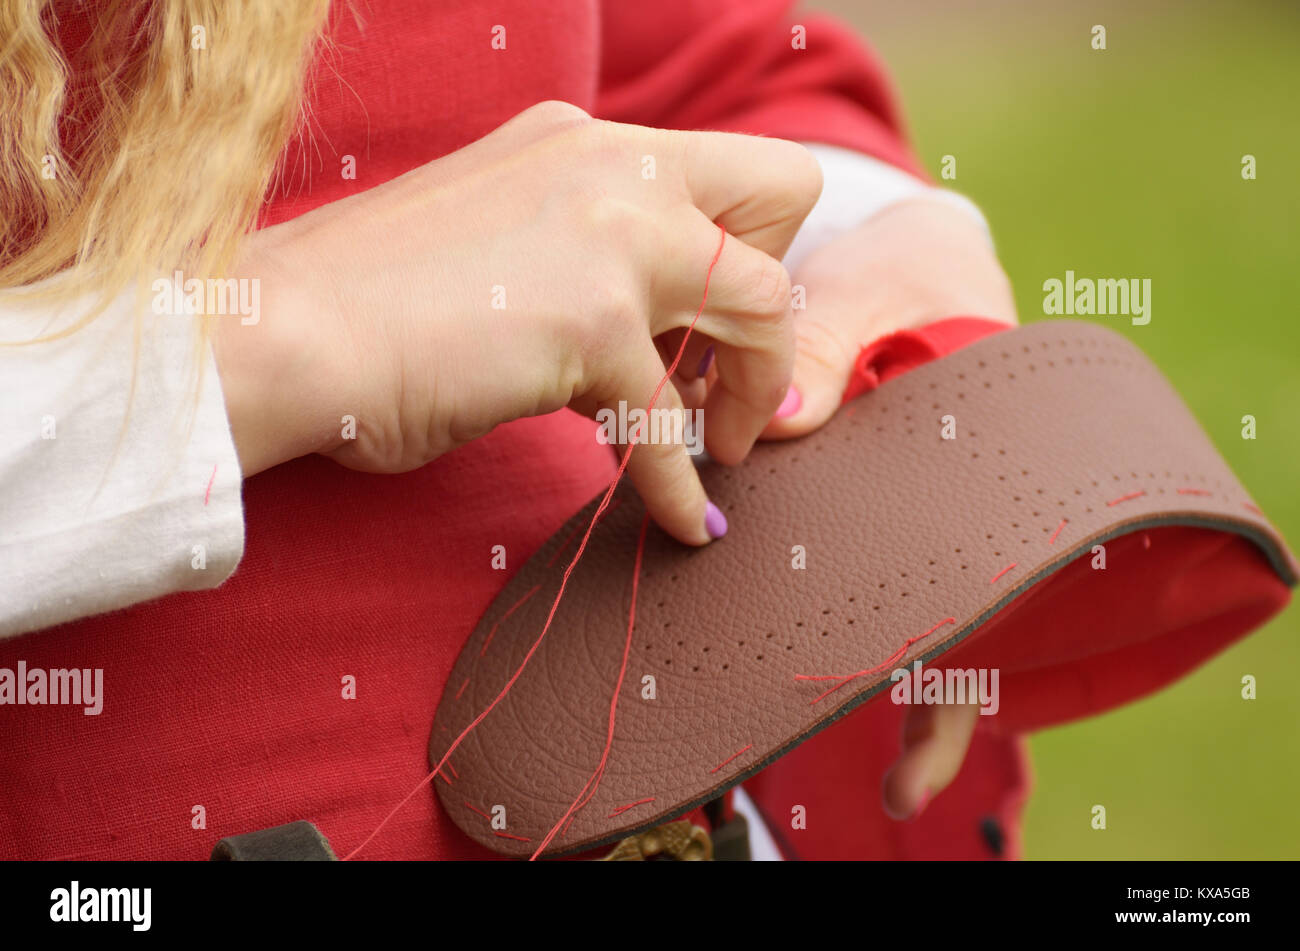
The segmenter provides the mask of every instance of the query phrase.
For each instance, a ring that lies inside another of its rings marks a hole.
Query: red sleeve
[[[665,128],[743,132],[839,146],[867,153],[924,178],[928,177],[907,144],[896,100],[881,61],[852,30],[834,19],[804,11],[791,15],[792,0],[717,0],[706,5],[686,0],[661,0],[649,5],[604,0],[602,11],[602,61],[596,113],[600,118]],[[804,48],[798,48],[796,27],[803,28]]]
[[[855,361],[853,371],[842,398],[845,403],[920,365],[945,356],[990,334],[1011,329],[1011,325],[983,317],[960,316],[942,319],[921,327],[899,331],[877,339],[861,349]]]

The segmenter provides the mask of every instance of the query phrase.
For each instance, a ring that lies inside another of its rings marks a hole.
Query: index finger
[[[818,161],[806,147],[791,141],[731,133],[711,132],[667,132],[675,146],[689,200],[711,220],[723,225],[731,234],[780,261],[822,191],[822,172]]]

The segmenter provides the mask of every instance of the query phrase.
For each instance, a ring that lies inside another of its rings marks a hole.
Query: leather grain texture
[[[702,549],[685,548],[651,526],[647,536],[631,651],[607,767],[593,796],[547,850],[553,856],[588,849],[674,818],[753,774],[818,730],[889,686],[890,670],[939,658],[1005,605],[1100,542],[1154,525],[1194,525],[1240,534],[1257,543],[1286,584],[1296,584],[1297,564],[1170,385],[1139,349],[1115,332],[1084,322],[1054,320],[996,334],[895,380],[847,405],[824,428],[797,441],[759,444],[741,466],[706,465],[701,472],[706,489],[732,522],[726,537]],[[634,560],[644,508],[630,487],[621,485],[572,576],[547,637],[509,693],[454,752],[435,786],[446,810],[464,832],[494,851],[529,856],[579,794],[600,761],[626,633]],[[543,628],[567,565],[598,502],[594,499],[525,564],[489,608],[461,652],[437,711],[429,748],[435,764],[460,732],[497,696]],[[796,680],[796,675],[846,674],[878,668],[814,703],[833,682]],[[495,829],[488,817],[504,806],[505,830]],[[646,677],[653,677],[654,699],[646,699]]]

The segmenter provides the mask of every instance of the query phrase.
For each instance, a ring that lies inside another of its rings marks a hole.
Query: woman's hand
[[[792,275],[793,284],[805,287],[806,308],[796,313],[796,365],[791,396],[783,412],[764,432],[766,438],[792,438],[822,426],[837,410],[861,348],[888,334],[954,316],[975,316],[1017,324],[1013,292],[982,227],[964,208],[919,196],[890,206],[851,232],[811,252]]]
[[[951,316],[966,315],[1017,323],[1011,287],[981,227],[968,212],[949,204],[921,198],[890,206],[858,229],[814,251],[791,277],[806,289],[806,309],[796,313],[797,358],[791,395],[780,418],[774,420],[764,433],[767,438],[787,438],[805,434],[828,421],[838,407],[860,349],[881,336]],[[909,705],[904,716],[900,756],[886,775],[882,791],[884,810],[898,820],[914,816],[957,776],[979,715],[977,704]]]
[[[779,261],[821,190],[820,166],[802,146],[781,140],[717,133],[670,132],[595,120],[574,106],[551,102],[533,106],[476,143],[371,190],[255,234],[241,273],[261,279],[262,320],[252,327],[225,320],[216,334],[217,359],[244,474],[311,452],[322,452],[352,468],[381,472],[407,471],[510,420],[570,407],[589,416],[606,407],[645,408],[666,369],[654,339],[688,325],[700,306],[707,267],[719,243],[718,222],[729,231],[695,332],[716,346],[716,380],[707,397],[705,444],[712,457],[731,464],[742,460],[779,406],[792,376],[794,352],[789,278]],[[659,525],[687,544],[707,543],[705,493],[683,444],[644,444],[634,454],[627,471]],[[681,407],[680,396],[670,382],[656,407]],[[356,418],[356,439],[341,438],[343,415]]]

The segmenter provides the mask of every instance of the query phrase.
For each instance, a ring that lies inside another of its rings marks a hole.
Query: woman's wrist
[[[914,328],[953,315],[976,314],[1013,325],[1017,322],[1014,296],[1009,282],[979,222],[962,209],[920,196],[895,203],[847,234],[810,253],[791,279],[806,286],[809,311],[816,307],[823,318],[859,328],[854,339],[869,340],[899,330]]]
[[[335,449],[340,428],[321,396],[329,390],[318,356],[322,351],[319,318],[323,311],[301,269],[295,268],[277,243],[264,237],[265,232],[251,236],[237,270],[240,279],[257,282],[259,311],[255,322],[231,317],[213,317],[212,343],[231,431],[243,475],[247,477],[299,456]]]

